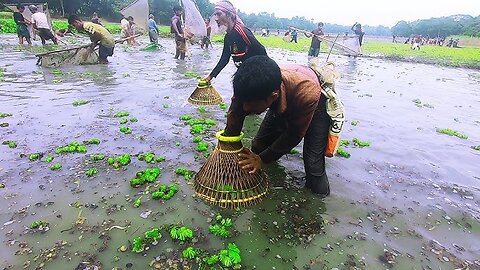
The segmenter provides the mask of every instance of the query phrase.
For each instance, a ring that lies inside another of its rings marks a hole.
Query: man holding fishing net
[[[107,64],[108,62],[107,57],[113,55],[115,45],[115,41],[112,35],[101,25],[90,22],[84,22],[75,15],[71,15],[68,20],[68,23],[73,26],[79,31],[85,31],[90,37],[92,44],[90,48],[92,52],[98,44],[99,46],[99,64]]]
[[[306,175],[305,187],[309,188],[314,193],[324,196],[328,196],[330,192],[329,184],[325,169],[325,155],[331,156],[335,153],[339,140],[339,136],[333,139],[330,132],[334,123],[330,115],[330,108],[328,104],[332,98],[324,82],[320,82],[319,76],[313,68],[299,65],[287,65],[279,67],[275,62],[266,56],[255,56],[246,60],[238,69],[233,78],[234,95],[227,117],[227,125],[224,136],[235,136],[241,133],[245,117],[250,114],[260,114],[268,110],[252,143],[252,148],[248,152],[239,154],[242,159],[238,164],[251,173],[255,173],[261,169],[263,165],[273,162],[288,153],[304,139],[303,156]],[[343,116],[343,106],[338,100],[334,102],[339,102],[342,116]],[[340,122],[340,126],[344,123]]]

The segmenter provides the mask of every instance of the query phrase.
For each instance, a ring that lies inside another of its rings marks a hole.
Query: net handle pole
[[[334,45],[340,34],[337,34],[337,35],[331,47],[330,48],[329,52],[326,59],[326,63],[327,63],[329,59],[329,55],[330,56],[333,49]]]
[[[315,36],[321,40],[326,42],[334,44],[342,49],[351,53],[354,55],[358,55],[358,52],[355,51],[345,46],[338,43],[333,42],[323,36],[314,34],[311,32],[293,27],[289,27],[289,29],[295,30],[302,33],[311,35]]]

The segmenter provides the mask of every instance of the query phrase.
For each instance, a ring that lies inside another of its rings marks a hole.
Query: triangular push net
[[[74,65],[81,65],[94,64],[98,63],[99,57],[96,51],[92,51],[91,49],[83,47],[71,50],[67,50],[59,52],[48,53],[42,54],[37,55],[38,59],[37,64],[45,67],[49,67],[53,68],[58,67],[69,64]]]
[[[199,80],[199,82],[196,88],[192,94],[190,95],[189,100],[188,98],[189,103],[196,105],[218,105],[222,103],[223,103],[223,98],[221,96],[213,86],[208,82],[204,80]]]
[[[208,159],[195,176],[194,185],[195,192],[198,197],[210,204],[219,206],[225,208],[234,208],[250,206],[258,203],[268,194],[269,188],[269,183],[265,174],[262,171],[252,174],[242,168],[237,164],[240,160],[239,153],[246,153],[241,141],[243,137],[243,132],[240,136],[232,137],[227,137],[223,136],[223,131],[219,131],[216,135],[218,143]]]
[[[326,42],[329,46],[333,46],[333,48],[340,52],[344,54],[355,56],[361,54],[361,47],[359,42],[359,38],[356,34],[352,36],[348,36],[330,37],[322,37],[321,40]]]
[[[126,17],[132,16],[133,17],[136,24],[137,29],[137,33],[138,32],[146,33],[148,29],[148,25],[149,7],[148,0],[137,0],[132,3],[126,7],[121,10],[120,13]]]
[[[196,6],[194,2],[190,0],[181,0],[183,7],[184,11],[185,23],[186,33],[190,40],[191,39],[199,40],[203,37],[206,36],[207,32],[204,20],[202,16]]]

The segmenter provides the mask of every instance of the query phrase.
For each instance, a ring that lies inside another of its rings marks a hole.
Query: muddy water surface
[[[0,141],[13,140],[19,145],[13,149],[0,144],[0,182],[6,185],[0,191],[0,215],[1,269],[73,269],[82,261],[100,262],[104,269],[149,269],[152,261],[178,260],[180,252],[188,246],[172,242],[166,231],[157,245],[143,254],[117,250],[150,228],[170,224],[182,224],[195,229],[197,240],[192,246],[212,251],[224,248],[226,243],[235,242],[241,250],[243,269],[480,269],[480,211],[479,206],[480,152],[471,148],[480,145],[480,75],[479,71],[367,59],[331,56],[342,76],[336,87],[347,108],[347,121],[343,135],[347,141],[356,138],[370,143],[369,147],[354,147],[353,143],[343,148],[351,154],[350,158],[335,157],[326,160],[332,193],[327,199],[318,198],[302,187],[303,168],[301,153],[289,155],[265,168],[273,184],[269,198],[257,206],[234,212],[210,207],[192,196],[192,184],[173,172],[180,166],[197,171],[205,159],[191,140],[190,128],[178,119],[184,114],[215,119],[218,123],[203,136],[214,146],[214,132],[225,125],[225,111],[217,106],[206,107],[206,112],[201,112],[186,102],[196,85],[196,79],[185,75],[194,73],[204,76],[213,68],[221,53],[219,44],[208,52],[192,46],[188,61],[173,60],[173,40],[160,40],[165,49],[157,52],[145,52],[119,45],[108,66],[60,66],[61,75],[53,69],[37,67],[34,54],[17,49],[14,36],[2,36],[0,63],[4,76],[0,77],[0,112],[14,115],[0,119],[9,126],[0,127]],[[167,202],[150,200],[145,194],[140,208],[134,208],[132,200],[142,195],[144,188],[132,189],[127,182],[138,172],[151,166],[132,155],[132,164],[117,170],[103,162],[90,162],[90,154],[118,155],[126,153],[134,154],[149,152],[166,156],[166,161],[155,165],[163,169],[159,181],[164,184],[177,183],[181,191]],[[233,218],[235,231],[230,239],[221,239],[208,233],[208,226],[216,213]],[[56,155],[54,149],[74,141],[88,140],[100,138],[100,145],[89,145],[87,154]],[[230,80],[235,68],[230,64],[213,83],[228,104],[232,91]],[[306,63],[306,55],[286,51],[269,49],[269,55],[280,63]],[[262,118],[250,116],[245,125],[248,145]],[[56,157],[52,164],[30,160],[25,155],[38,152]],[[120,111],[127,111],[139,121],[121,125],[113,115]],[[49,231],[41,232],[27,229],[35,219],[49,222]],[[435,132],[437,128],[449,128],[468,135],[467,140]],[[90,178],[85,175],[85,170],[96,166],[100,173]],[[127,135],[119,132],[120,126],[129,126],[134,133]],[[76,107],[71,102],[88,99],[88,104]],[[64,166],[58,171],[49,170],[54,162]],[[163,264],[156,264],[161,269],[169,269]]]

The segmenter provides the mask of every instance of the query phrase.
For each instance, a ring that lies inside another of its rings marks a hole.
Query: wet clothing
[[[237,67],[241,65],[242,62],[249,58],[253,56],[260,55],[267,55],[266,51],[263,45],[256,39],[251,31],[242,24],[237,22],[232,30],[225,35],[224,41],[224,45],[222,55],[219,61],[216,66],[210,74],[211,77],[216,77],[220,72],[228,63],[231,55],[234,63]]]
[[[94,34],[97,34],[100,38],[100,45],[107,48],[113,48],[115,45],[115,41],[113,37],[108,30],[103,27],[103,26],[90,22],[84,22],[83,25],[84,30],[90,35],[91,39]]]
[[[358,37],[359,42],[360,46],[362,46],[363,40],[363,39],[365,32],[364,32],[360,29],[356,28],[354,24],[351,29]]]
[[[42,28],[38,28],[38,34],[42,40],[54,40],[55,38],[51,30],[49,29]]]
[[[114,51],[114,47],[106,47],[100,44],[99,49],[99,59],[104,60],[106,60],[108,56],[112,56]]]
[[[37,13],[32,14],[31,19],[32,24],[35,25],[37,29],[51,29],[46,16],[45,13],[39,12],[35,12]]]
[[[18,12],[14,12],[13,17],[15,22],[17,26],[17,35],[20,37],[30,38],[30,32],[29,32],[25,22],[24,16],[20,13]]]
[[[320,50],[321,44],[321,40],[316,36],[324,35],[323,31],[322,30],[317,28],[311,32],[313,34],[311,44],[309,51],[308,56],[317,57],[318,57]]]
[[[158,28],[156,23],[154,19],[149,19],[148,22],[149,34],[150,42],[154,43],[158,43]]]
[[[325,153],[331,120],[326,110],[326,97],[321,94],[322,90],[319,80],[315,72],[307,67],[299,65],[286,65],[281,67],[282,81],[277,100],[270,107],[252,143],[252,151],[260,156],[263,163],[271,163],[290,151],[304,139],[303,154],[307,184],[314,192],[329,195],[329,185],[325,170]],[[227,134],[240,134],[246,114],[242,103],[233,97],[227,118]]]
[[[176,15],[174,15],[171,19],[171,33],[174,33],[175,35],[176,40],[182,39],[184,38],[183,35],[184,34],[182,26],[181,17]],[[175,31],[174,24],[175,24],[178,31],[179,32]]]

